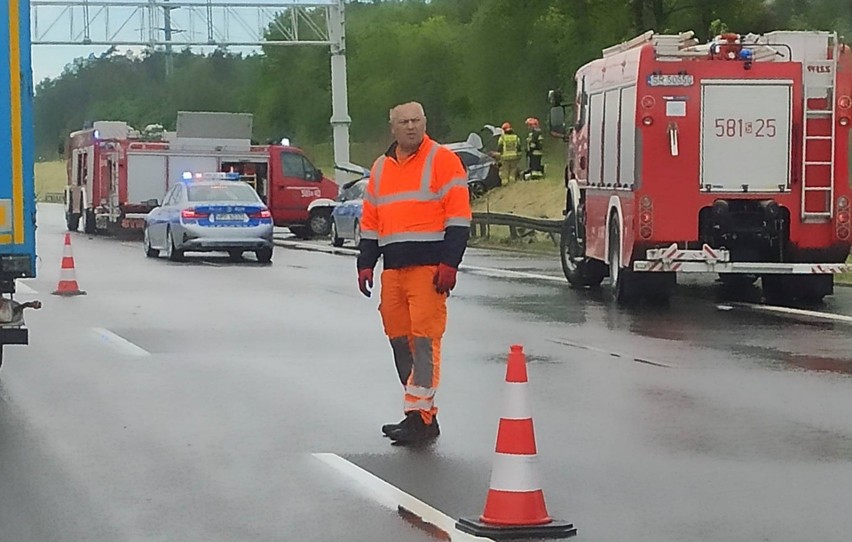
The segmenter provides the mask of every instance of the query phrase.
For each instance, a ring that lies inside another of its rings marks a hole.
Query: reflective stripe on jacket
[[[460,160],[454,153],[425,136],[418,150],[400,163],[396,158],[396,143],[374,163],[364,198],[360,224],[361,238],[358,268],[373,267],[380,255],[384,255],[384,267],[388,269],[444,263],[458,268],[464,252],[469,234],[471,215],[466,173]]]
[[[542,155],[543,151],[542,147],[543,147],[542,135],[540,130],[534,130],[528,134],[527,139],[527,149],[528,153],[535,155]]]
[[[520,139],[518,135],[513,133],[507,133],[500,136],[498,140],[498,150],[501,154],[501,158],[505,160],[512,160],[520,158]]]

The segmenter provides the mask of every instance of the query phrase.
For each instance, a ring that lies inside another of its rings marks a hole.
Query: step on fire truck
[[[674,35],[646,34],[603,51],[602,57],[581,67],[575,75],[576,95],[572,109],[564,104],[560,91],[551,91],[550,131],[568,142],[568,159],[565,174],[567,193],[561,248],[564,274],[574,287],[596,287],[609,275],[615,300],[622,303],[644,296],[667,299],[679,273],[718,273],[723,282],[750,285],[760,277],[766,301],[819,300],[833,292],[833,274],[847,271],[846,260],[850,252],[850,119],[852,115],[852,52],[834,33],[778,31],[760,35],[724,34],[700,46],[690,32]]]
[[[237,172],[255,188],[272,213],[275,225],[288,227],[297,236],[327,235],[330,228],[330,217],[322,213],[309,214],[308,205],[318,197],[333,198],[338,194],[338,187],[310,162],[300,149],[287,145],[251,145],[252,114],[193,112],[179,112],[176,132],[168,132],[158,125],[151,125],[142,131],[133,130],[127,123],[118,121],[97,121],[89,128],[71,133],[66,146],[67,185],[65,197],[67,228],[75,232],[82,222],[86,233],[116,233],[141,229],[146,214],[159,204],[172,185],[181,180],[184,172],[204,171]]]

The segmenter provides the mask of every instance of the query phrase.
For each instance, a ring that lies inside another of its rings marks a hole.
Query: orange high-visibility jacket
[[[434,265],[442,263],[458,268],[469,236],[471,213],[466,173],[460,159],[451,151],[425,136],[418,150],[401,163],[397,160],[395,143],[374,163],[364,198],[360,226],[361,230],[360,253],[358,260],[358,269],[374,267],[380,255],[384,257],[384,268],[390,269],[421,265]]]

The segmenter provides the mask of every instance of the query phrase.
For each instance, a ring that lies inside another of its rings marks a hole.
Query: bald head
[[[417,102],[409,102],[395,106],[390,111],[389,118],[391,131],[400,149],[406,153],[412,153],[419,147],[424,137],[426,129],[426,116],[422,105]]]

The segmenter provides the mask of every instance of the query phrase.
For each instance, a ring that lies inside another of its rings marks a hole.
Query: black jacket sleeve
[[[357,269],[373,269],[377,264],[380,254],[378,241],[374,239],[364,239],[362,238],[359,243],[359,254],[357,260]]]
[[[446,264],[454,268],[458,268],[462,260],[468,241],[470,232],[470,228],[466,226],[448,226],[445,231],[445,235],[442,250],[442,263]]]

